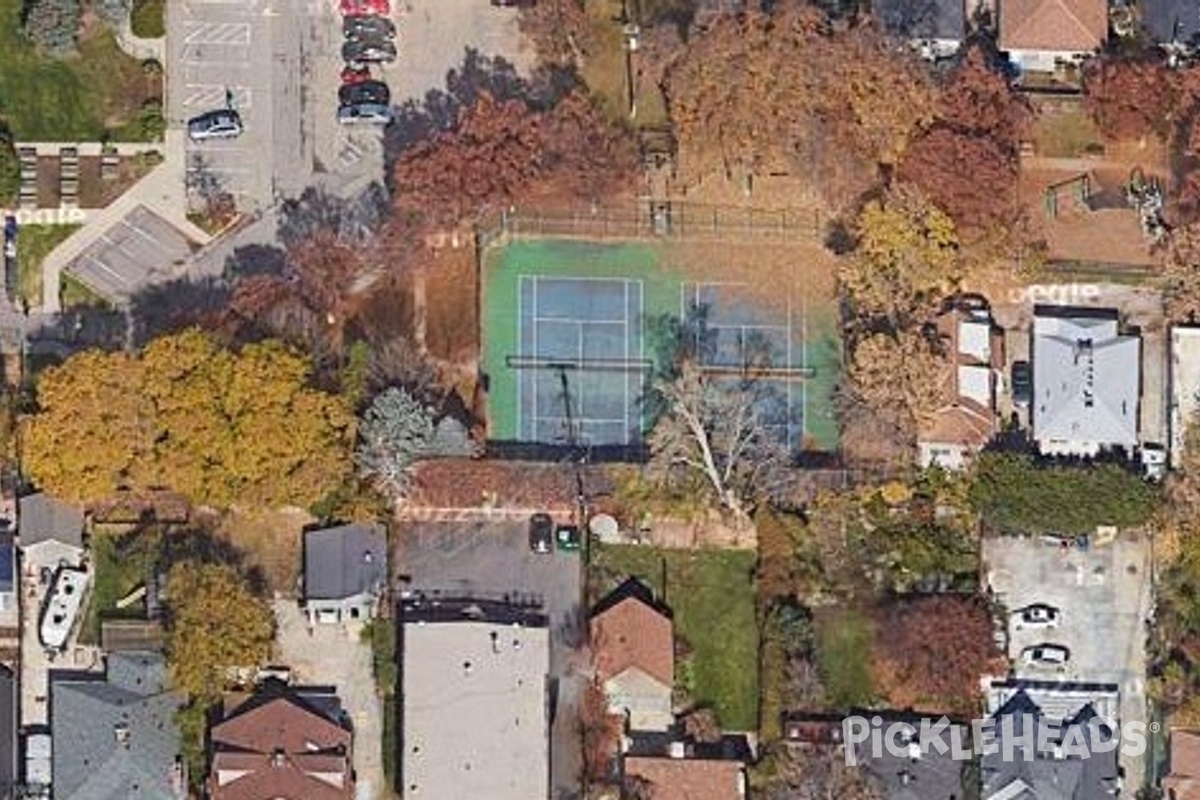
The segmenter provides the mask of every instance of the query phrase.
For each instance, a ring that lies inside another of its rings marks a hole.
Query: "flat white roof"
[[[990,367],[982,366],[969,366],[959,365],[958,370],[958,386],[960,396],[971,399],[987,409],[992,409],[992,377]]]
[[[1171,329],[1170,401],[1171,405],[1171,465],[1178,468],[1182,461],[1184,438],[1187,427],[1195,418],[1200,406],[1200,327],[1184,327],[1176,326]]]
[[[409,622],[404,625],[401,662],[403,695],[402,796],[407,800],[479,800],[545,800],[549,791],[549,742],[547,696],[547,674],[549,663],[549,633],[547,629],[479,621]]]
[[[990,363],[991,355],[991,327],[986,321],[974,321],[965,319],[960,321],[958,333],[958,349],[960,354],[964,354],[984,363]]]

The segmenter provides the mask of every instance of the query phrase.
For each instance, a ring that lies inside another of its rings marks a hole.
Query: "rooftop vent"
[[[276,748],[272,753],[270,759],[270,765],[275,768],[279,768],[284,766],[286,759],[285,751],[281,748]]]
[[[119,722],[114,725],[113,730],[115,741],[120,744],[128,744],[131,733],[128,723],[124,722]]]

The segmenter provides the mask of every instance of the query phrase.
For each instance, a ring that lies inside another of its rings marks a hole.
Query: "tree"
[[[354,418],[342,399],[309,387],[309,367],[302,357],[273,341],[250,345],[237,352],[222,347],[212,338],[195,329],[153,340],[139,356],[87,351],[46,372],[38,383],[38,412],[27,420],[24,468],[41,487],[65,499],[84,502],[102,499],[120,488],[145,489],[168,486],[198,502],[224,507],[234,503],[310,506],[350,476]]]
[[[1151,57],[1104,57],[1090,61],[1084,73],[1085,106],[1104,136],[1115,139],[1137,138],[1147,136],[1165,137],[1171,134],[1172,114],[1180,100],[1180,86],[1175,74],[1162,59]]]
[[[875,686],[894,708],[930,708],[968,714],[979,705],[979,676],[987,673],[999,659],[994,645],[992,621],[985,604],[979,598],[953,595],[929,595],[892,602],[876,610],[876,629],[888,631],[887,636],[876,640],[872,661]]]
[[[359,431],[360,441],[357,452],[357,460],[360,476],[372,482],[385,494],[395,500],[403,497],[408,489],[413,464],[427,451],[433,439],[434,429],[431,410],[405,390],[398,387],[391,387],[377,396],[365,414]]]
[[[1200,321],[1200,224],[1193,224],[1171,229],[1164,257],[1163,294],[1167,318],[1175,322],[1192,323]]]
[[[855,343],[847,371],[851,402],[868,407],[883,418],[891,420],[908,435],[914,435],[917,422],[943,405],[942,378],[952,366],[938,347],[920,332],[902,330],[894,333],[883,332],[870,334]]]
[[[223,564],[205,564],[185,561],[172,566],[167,579],[167,656],[173,684],[194,699],[213,701],[226,686],[230,669],[261,666],[270,659],[275,623],[270,607],[249,591],[243,578],[230,566]]]
[[[779,469],[786,464],[786,452],[774,441],[759,412],[760,400],[759,388],[752,383],[725,383],[706,375],[695,362],[684,362],[679,377],[669,381],[660,381],[655,388],[665,410],[650,435],[651,469],[661,480],[670,481],[680,472],[701,478],[719,504],[739,518],[745,517],[749,504],[761,492],[769,491]]]
[[[857,221],[858,243],[852,256],[843,263],[838,275],[840,286],[849,307],[854,325],[867,329],[883,327],[895,331],[905,330],[923,322],[960,281],[962,267],[958,253],[958,239],[953,221],[912,187],[901,186],[892,190],[881,200],[868,202]]]
[[[751,770],[750,781],[754,797],[764,800],[794,800],[798,798],[836,798],[840,800],[883,800],[886,794],[868,771],[860,767],[847,766],[842,747],[795,748],[784,745],[773,745],[764,753],[763,757]]]
[[[20,186],[20,161],[16,149],[14,139],[11,132],[5,124],[0,119],[0,204],[7,206],[15,205],[18,198]]]
[[[49,55],[61,58],[75,50],[76,37],[79,32],[82,18],[81,0],[26,0],[22,9],[22,27],[24,34]]]

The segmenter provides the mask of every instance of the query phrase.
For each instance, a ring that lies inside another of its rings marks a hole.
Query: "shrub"
[[[165,36],[165,5],[164,0],[134,0],[131,17],[131,28],[134,35],[141,38],[159,38]]]
[[[50,56],[63,57],[74,50],[81,21],[81,9],[80,0],[26,0],[22,13],[23,33]]]

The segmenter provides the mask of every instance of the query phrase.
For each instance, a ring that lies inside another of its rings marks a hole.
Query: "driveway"
[[[190,186],[206,179],[233,196],[243,211],[261,210],[274,204],[278,198],[296,195],[312,181],[312,139],[305,111],[305,61],[311,46],[311,18],[319,7],[317,3],[299,3],[286,0],[180,0],[167,4],[168,84],[168,126],[182,128],[191,117],[230,105],[240,113],[246,130],[236,139],[187,144],[186,161]]]
[[[1119,687],[1121,722],[1146,721],[1145,670],[1146,623],[1151,612],[1150,542],[1125,533],[1118,541],[1084,550],[1062,547],[1038,538],[999,537],[984,539],[983,552],[988,584],[1001,604],[1010,612],[1034,603],[1046,603],[1061,610],[1061,624],[1048,630],[1009,623],[1009,657],[1014,660],[1014,671],[1017,678],[1115,684]],[[1064,670],[1027,666],[1020,662],[1023,649],[1046,642],[1063,645],[1070,650],[1070,659]],[[1122,755],[1121,762],[1126,771],[1125,786],[1141,786],[1145,766],[1143,757],[1131,758]]]
[[[273,604],[278,628],[276,640],[280,662],[292,668],[297,683],[303,685],[333,685],[354,725],[354,767],[357,777],[357,800],[380,800],[391,795],[386,790],[382,764],[382,703],[375,690],[370,646],[362,641],[362,622],[340,625],[318,625],[309,630],[304,616],[294,601],[278,600]]]
[[[543,556],[529,551],[526,521],[495,521],[487,522],[413,522],[399,535],[394,572],[401,577],[398,591],[484,598],[541,599],[550,622],[551,646],[549,667],[552,686],[557,689],[551,735],[551,779],[553,800],[563,800],[579,796],[581,757],[576,713],[588,679],[579,671],[578,648],[583,638],[582,569],[578,555],[558,552]]]

